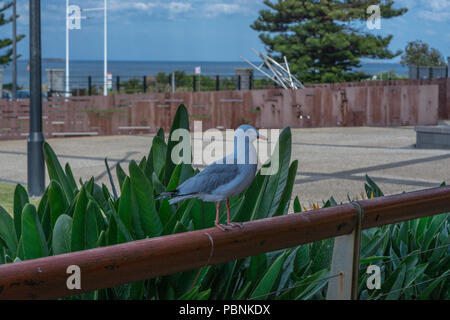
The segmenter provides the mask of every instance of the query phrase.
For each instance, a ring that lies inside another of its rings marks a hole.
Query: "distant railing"
[[[409,65],[409,79],[430,79],[445,78],[449,78],[449,68],[447,65],[441,66],[423,66]]]
[[[49,299],[58,298],[176,273],[209,265],[213,265],[277,250],[296,246],[329,238],[336,237],[331,269],[331,274],[337,275],[329,278],[327,299],[355,299],[358,282],[359,260],[359,250],[362,230],[443,213],[450,211],[450,186],[361,201],[312,211],[246,222],[241,229],[237,228],[227,232],[214,228],[136,241],[113,246],[48,257],[0,266],[0,299]],[[70,265],[78,265],[81,271],[81,289],[69,290],[66,285],[68,275],[66,271]]]
[[[180,78],[177,76],[172,80],[172,74],[161,76],[155,76],[141,75],[137,76],[123,75],[116,75],[111,78],[108,89],[110,94],[125,94],[152,93],[183,92],[215,91],[238,90],[248,90],[277,88],[277,85],[270,80],[263,78],[255,78],[251,75],[244,79],[241,75],[226,74],[208,75],[184,75]],[[82,96],[103,95],[104,80],[102,76],[90,76],[78,77],[71,77],[69,85],[70,95],[75,96]],[[49,95],[66,95],[65,91],[66,85],[65,84],[59,89],[53,89],[49,86]]]

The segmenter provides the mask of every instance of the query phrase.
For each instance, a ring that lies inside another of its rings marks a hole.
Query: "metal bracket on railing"
[[[359,265],[360,257],[361,235],[361,226],[364,212],[362,206],[357,202],[350,203],[354,206],[357,212],[355,228],[351,234],[346,235],[335,238],[332,260],[330,274],[339,274],[339,276],[329,280],[326,300],[357,300],[358,288]]]

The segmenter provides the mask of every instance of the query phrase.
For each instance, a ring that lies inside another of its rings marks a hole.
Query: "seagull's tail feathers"
[[[177,190],[172,191],[164,192],[160,194],[159,195],[155,200],[158,200],[170,198],[177,196],[177,194],[180,192]]]
[[[196,197],[196,195],[194,194],[184,194],[180,195],[178,190],[173,190],[175,191],[170,191],[161,193],[156,199],[157,200],[165,199],[170,198],[174,198],[170,200],[169,199],[169,204],[174,204],[186,199],[188,199]]]
[[[170,200],[169,199],[169,204],[174,204],[186,199],[196,198],[195,197],[197,196],[194,194],[190,195],[185,195],[176,197]]]

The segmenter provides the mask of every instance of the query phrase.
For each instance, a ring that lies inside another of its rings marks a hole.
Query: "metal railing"
[[[450,211],[450,186],[355,202],[338,206],[247,222],[243,224],[243,228],[225,232],[213,228],[142,240],[106,247],[8,264],[0,265],[0,299],[49,299],[58,298],[176,273],[209,265],[213,265],[281,249],[288,248],[329,238],[336,237],[330,275],[337,274],[329,279],[327,299],[355,299],[358,282],[360,238],[362,230],[443,213]],[[78,265],[81,271],[81,289],[68,289],[66,282],[68,277],[67,268],[72,265]]]
[[[251,76],[244,80],[240,75],[226,74],[216,74],[218,75],[207,74],[201,75],[201,81],[198,75],[185,75],[180,79],[170,74],[162,77],[143,75],[136,76],[128,75],[116,75],[111,78],[108,90],[109,94],[118,94],[122,93],[129,94],[182,92],[215,91],[246,90],[255,90],[269,88],[277,88],[278,86],[270,80]],[[102,76],[72,76],[70,83],[70,90],[69,94],[75,96],[82,96],[103,95],[104,80]],[[48,87],[49,96],[56,95],[65,95],[64,89],[66,88],[65,83],[62,83],[63,87],[58,90]]]

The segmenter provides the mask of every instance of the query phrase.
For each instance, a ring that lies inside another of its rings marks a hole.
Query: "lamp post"
[[[30,51],[29,57],[30,63],[30,127],[28,141],[28,152],[27,156],[28,166],[27,168],[28,192],[31,197],[41,196],[45,188],[45,173],[43,149],[44,137],[42,131],[42,106],[41,75],[41,59],[40,0],[29,0],[29,7],[30,13],[29,17]]]
[[[104,96],[107,96],[108,94],[107,89],[107,75],[108,77],[107,70],[107,0],[104,0]]]
[[[65,83],[65,96],[68,97],[69,95],[70,89],[69,80],[70,82],[69,71],[69,0],[66,0],[66,31],[65,29],[66,35],[66,44],[65,49],[66,55],[66,59],[65,64],[66,62],[65,78],[66,76]]]

